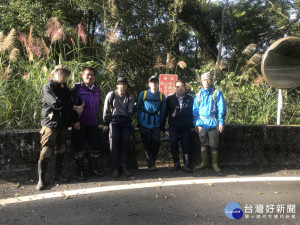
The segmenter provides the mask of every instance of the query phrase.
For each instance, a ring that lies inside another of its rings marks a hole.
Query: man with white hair
[[[212,79],[210,72],[207,72],[201,75],[201,79],[202,87],[196,95],[194,99],[193,109],[194,125],[196,127],[201,143],[201,151],[202,163],[194,168],[197,169],[203,169],[209,165],[208,158],[208,146],[211,150],[212,168],[217,172],[222,172],[218,165],[218,157],[219,137],[219,133],[222,133],[224,130],[224,123],[226,112],[225,101],[222,92],[214,87]]]

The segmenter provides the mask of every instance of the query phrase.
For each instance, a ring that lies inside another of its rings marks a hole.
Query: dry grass
[[[253,53],[257,45],[258,44],[250,44],[243,50],[242,55],[244,55],[251,56]]]
[[[40,58],[42,54],[50,54],[50,52],[43,40],[41,41],[38,39],[34,38],[32,34],[33,33],[33,29],[31,26],[30,31],[28,36],[19,34],[19,38],[18,39],[23,42],[26,50],[29,61],[33,61],[34,60],[34,56],[36,56],[39,58]],[[45,48],[46,46],[46,50]]]
[[[112,72],[116,69],[118,65],[117,64],[114,60],[111,60],[106,66],[106,68],[107,70]]]
[[[169,58],[171,59],[167,62],[166,67],[166,68],[171,70],[174,69],[175,65],[175,60],[176,62],[175,58]]]
[[[86,35],[84,29],[85,31],[85,27],[81,24],[83,23],[81,22],[77,25],[77,29],[76,29],[78,33],[78,35],[81,39],[85,46],[87,43]]]
[[[10,53],[9,56],[9,61],[14,62],[16,62],[18,58],[19,53],[19,49],[15,48],[13,48]]]
[[[251,57],[247,63],[249,65],[255,65],[261,62],[262,56],[262,55],[257,53],[255,54]]]
[[[61,25],[58,21],[56,17],[53,17],[49,19],[46,25],[46,28],[45,35],[50,38],[51,42],[51,44],[55,42],[55,41],[64,40],[66,36],[65,35],[64,31]]]
[[[4,34],[1,30],[0,35],[0,52],[2,52],[2,48],[4,39]]]
[[[43,48],[43,50],[44,56],[45,54],[48,58],[50,54],[50,51],[43,38],[42,37],[41,41]]]
[[[57,30],[57,32],[53,35],[51,39],[51,43],[54,43],[56,41],[64,40],[66,36],[64,32],[63,28],[61,28]]]
[[[117,43],[119,39],[116,34],[118,24],[117,22],[113,28],[111,25],[110,30],[107,34],[108,40],[110,43]]]
[[[14,42],[16,37],[16,33],[15,29],[11,29],[11,30],[8,35],[4,38],[4,40],[2,44],[2,51],[8,50],[14,48],[15,46],[14,47]]]
[[[160,56],[157,56],[156,59],[156,61],[153,67],[155,69],[165,68],[165,65],[163,64]]]
[[[180,61],[177,63],[177,67],[178,65],[181,69],[185,69],[187,66],[187,65],[184,61]]]
[[[21,43],[25,43],[24,42],[27,37],[26,34],[22,33],[23,32],[18,31],[18,35],[17,38]]]
[[[9,77],[10,77],[8,73],[5,73],[7,72],[0,69],[0,81],[3,80],[5,81],[9,79]]]

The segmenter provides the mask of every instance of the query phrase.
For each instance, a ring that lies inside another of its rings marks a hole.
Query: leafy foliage
[[[80,71],[83,66],[94,66],[97,70],[96,82],[102,90],[103,99],[107,92],[115,88],[115,82],[118,76],[126,76],[132,87],[130,91],[136,96],[146,87],[148,76],[169,73],[175,73],[195,89],[199,84],[195,78],[197,73],[215,69],[215,62],[220,35],[222,10],[224,6],[222,1],[196,0],[166,0],[162,1],[152,0],[115,0],[59,1],[1,0],[0,5],[0,64],[0,129],[38,128],[40,121],[40,88],[48,80],[50,72],[59,61],[69,67],[72,71],[69,81],[70,86],[80,80]],[[229,3],[225,24],[222,58],[217,68],[216,86],[224,92],[228,106],[228,123],[261,123],[270,124],[275,123],[277,96],[276,91],[263,82],[260,73],[260,63],[262,55],[268,46],[277,39],[287,35],[299,36],[299,1],[289,0],[261,1],[240,0]],[[283,112],[283,124],[299,123],[299,87],[285,92],[285,102]],[[13,40],[10,44],[4,41]]]

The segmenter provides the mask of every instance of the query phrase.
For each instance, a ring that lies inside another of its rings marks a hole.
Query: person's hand
[[[221,134],[224,130],[224,125],[219,125],[219,131]]]
[[[73,110],[75,110],[79,116],[81,115],[84,108],[84,104],[80,105],[82,106],[77,106],[75,105],[73,106]]]
[[[107,134],[109,130],[109,126],[105,125],[104,127],[103,125],[103,130],[102,130],[105,135],[106,132]]]
[[[74,129],[76,130],[80,130],[80,122],[77,122],[73,124]]]

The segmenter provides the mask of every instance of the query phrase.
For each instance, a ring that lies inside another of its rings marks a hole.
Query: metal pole
[[[282,89],[278,89],[278,101],[277,116],[277,125],[280,125],[281,116],[282,104],[283,100],[282,95]]]

